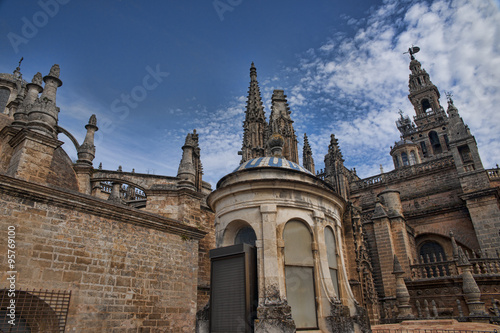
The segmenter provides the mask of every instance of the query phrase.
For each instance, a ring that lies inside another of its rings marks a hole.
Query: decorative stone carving
[[[40,86],[42,85],[42,74],[39,72],[37,72],[34,76],[31,83],[36,84]]]
[[[53,76],[57,78],[59,78],[60,72],[60,68],[58,64],[54,64],[51,68],[49,72],[49,76]]]

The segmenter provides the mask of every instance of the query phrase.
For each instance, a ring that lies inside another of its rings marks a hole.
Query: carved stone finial
[[[100,162],[98,168],[100,170],[102,170],[102,162]]]
[[[469,266],[471,265],[469,260],[461,247],[458,247],[458,265],[461,266]]]
[[[269,138],[268,142],[268,146],[270,150],[273,157],[282,157],[282,153],[284,144],[284,137],[279,134],[275,133]]]
[[[39,72],[37,72],[34,76],[32,80],[32,83],[35,84],[40,85],[41,87],[42,83],[42,74]]]
[[[89,123],[87,124],[91,125],[96,126],[97,122],[96,115],[94,114],[92,114],[89,120]]]
[[[393,268],[393,274],[399,274],[404,273],[404,271],[401,266],[399,261],[396,255],[394,255]]]
[[[51,76],[55,76],[53,77],[59,78],[60,72],[60,68],[58,64],[54,64],[51,68],[49,74]]]

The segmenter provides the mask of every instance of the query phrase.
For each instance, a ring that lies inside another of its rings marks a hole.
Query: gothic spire
[[[240,153],[242,157],[241,163],[256,157],[261,157],[265,155],[266,132],[267,126],[263,104],[261,98],[260,90],[257,79],[257,72],[254,63],[252,62],[250,70],[250,84],[245,114],[245,119],[243,125],[244,130],[242,150]]]
[[[315,174],[315,170],[314,161],[312,155],[312,150],[308,141],[308,138],[306,133],[304,133],[303,155],[303,166],[312,173]]]
[[[347,174],[348,172],[343,163],[344,161],[342,154],[339,147],[338,140],[336,139],[334,134],[331,134],[331,139],[330,144],[328,148],[328,152],[325,156],[325,173],[326,175],[325,180],[332,185],[337,193],[346,199],[347,199],[349,194]]]
[[[283,136],[285,143],[283,150],[283,156],[287,159],[298,164],[298,155],[297,140],[294,128],[293,127],[293,121],[290,116],[291,112],[287,102],[286,96],[283,90],[273,90],[271,112],[269,123],[269,129],[268,131],[269,135],[277,133]]]

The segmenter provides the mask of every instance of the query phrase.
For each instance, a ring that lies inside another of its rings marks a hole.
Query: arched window
[[[446,255],[443,248],[440,244],[436,242],[431,241],[423,244],[420,248],[420,256],[424,258],[424,261],[433,262],[441,260],[439,259],[446,260]],[[430,259],[425,259],[428,258]]]
[[[256,235],[252,227],[248,226],[246,226],[239,229],[235,237],[234,244],[248,244],[254,246],[255,246],[256,239]]]
[[[423,259],[425,263],[432,263],[437,262],[446,261],[446,255],[444,250],[442,246],[438,243],[433,241],[429,241],[421,245],[419,252],[419,254]],[[443,276],[448,274],[448,268],[442,265],[435,265],[437,266],[431,265],[433,266],[426,267],[428,277],[432,277]]]
[[[414,151],[411,151],[410,154],[410,161],[409,159],[410,165],[415,165],[416,163],[416,155]]]
[[[301,221],[290,221],[285,226],[283,235],[285,246],[285,274],[287,299],[292,311],[292,318],[294,319],[297,329],[313,329],[317,328],[316,304],[315,299],[314,272],[314,263],[312,251],[312,236],[308,228]]]
[[[433,149],[434,154],[438,154],[442,152],[442,150],[438,135],[435,131],[430,131],[428,135],[429,137],[430,142]]]
[[[397,156],[396,155],[394,156],[393,157],[395,168],[399,168],[399,160]]]
[[[4,87],[0,87],[0,114],[3,114],[10,96],[10,91],[9,89]]]
[[[427,150],[426,143],[423,141],[421,142],[420,143],[422,151],[424,157],[427,157]]]
[[[425,113],[427,113],[431,111],[431,105],[428,99],[424,99],[421,101],[422,111]]]
[[[405,166],[409,165],[409,162],[408,157],[406,153],[407,152],[403,152],[401,155],[403,165]]]
[[[337,297],[340,297],[339,293],[338,278],[338,273],[337,254],[336,243],[334,233],[330,227],[326,227],[324,232],[325,236],[325,243],[327,251],[327,256],[330,274]]]

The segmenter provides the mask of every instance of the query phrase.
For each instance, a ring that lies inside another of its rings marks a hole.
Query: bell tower
[[[402,139],[415,142],[419,146],[422,163],[429,160],[449,153],[449,142],[447,131],[447,116],[445,110],[439,103],[440,94],[438,89],[432,82],[428,73],[422,67],[420,62],[414,56],[420,49],[415,46],[408,49],[411,59],[409,67],[411,72],[409,76],[409,93],[408,97],[414,108],[415,112],[414,121],[415,125],[402,115],[397,124],[402,135]]]

